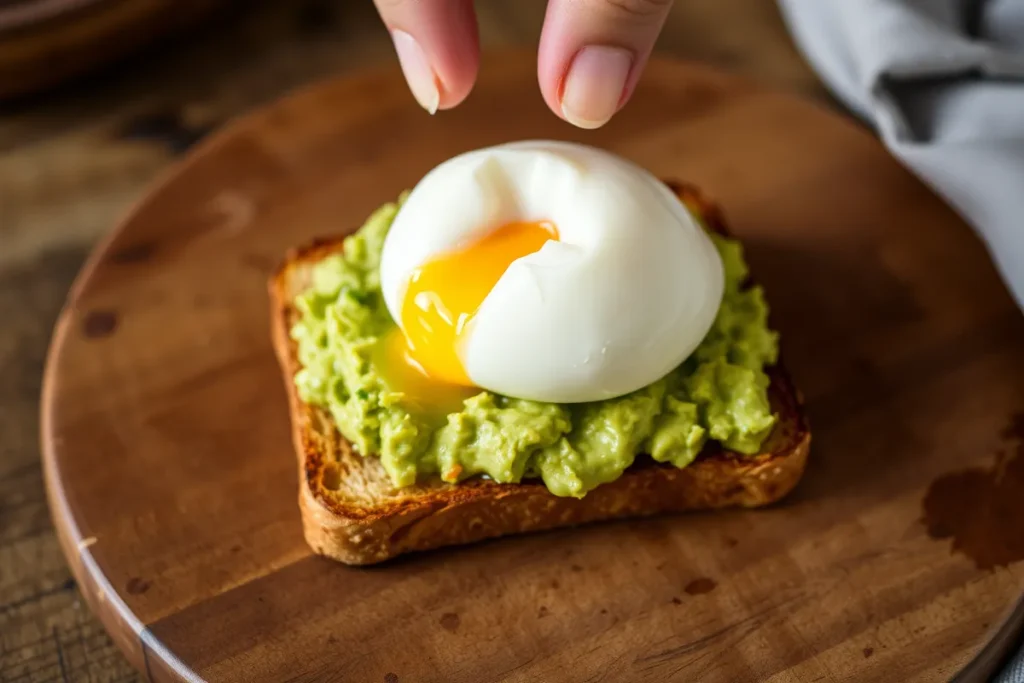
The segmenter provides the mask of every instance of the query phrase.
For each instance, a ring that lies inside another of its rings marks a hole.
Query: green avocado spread
[[[301,400],[328,409],[341,433],[363,454],[376,454],[396,486],[412,485],[420,475],[437,474],[449,482],[484,475],[504,484],[539,477],[554,495],[581,497],[600,484],[615,480],[630,466],[638,453],[648,453],[656,461],[682,468],[692,463],[709,439],[741,454],[756,454],[775,423],[767,395],[769,380],[763,369],[776,361],[778,337],[767,325],[767,307],[761,288],[745,285],[748,271],[739,242],[709,232],[725,266],[725,293],[712,329],[690,357],[665,377],[631,394],[599,402],[562,405],[515,399],[476,389],[458,396],[442,414],[426,409],[391,380],[378,352],[396,330],[380,292],[379,263],[383,242],[402,200],[378,208],[361,229],[346,239],[343,252],[326,257],[313,268],[310,286],[295,301],[301,317],[291,330],[302,368],[294,378]]]

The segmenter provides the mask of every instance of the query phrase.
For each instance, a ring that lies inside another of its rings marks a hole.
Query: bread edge
[[[269,283],[272,340],[288,394],[293,442],[299,465],[299,500],[305,540],[315,553],[352,565],[375,564],[406,553],[474,543],[486,539],[617,519],[646,517],[661,514],[735,507],[752,508],[767,506],[790,494],[802,477],[810,448],[811,434],[800,395],[781,362],[769,369],[773,406],[782,417],[766,444],[766,452],[752,457],[723,451],[707,452],[686,468],[648,463],[628,469],[619,479],[594,489],[581,499],[554,496],[541,483],[501,484],[479,478],[453,485],[438,481],[434,487],[377,507],[363,507],[340,502],[324,486],[325,450],[317,425],[333,424],[328,414],[318,407],[304,404],[298,396],[293,379],[300,366],[289,330],[297,314],[292,305],[288,278],[298,269],[341,249],[343,237],[318,240],[289,252]],[[669,182],[670,188],[687,201],[696,203],[711,228],[727,235],[721,211],[691,186]],[[350,443],[335,431],[334,437],[347,458],[360,458]]]

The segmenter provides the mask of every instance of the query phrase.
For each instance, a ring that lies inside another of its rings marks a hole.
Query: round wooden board
[[[1024,581],[1018,546],[998,533],[1024,529],[1024,484],[1015,467],[1024,452],[1006,425],[1024,406],[1024,324],[974,235],[956,216],[888,156],[869,133],[817,106],[693,65],[654,61],[629,107],[605,130],[581,132],[557,120],[540,102],[531,53],[511,53],[485,59],[481,82],[465,106],[430,118],[415,107],[396,67],[319,85],[233,124],[181,164],[147,197],[91,260],[73,291],[57,329],[45,381],[43,443],[52,510],[66,553],[85,595],[131,660],[155,681],[582,681],[895,681],[982,680],[1011,643]],[[270,345],[266,280],[289,246],[350,229],[441,160],[467,149],[528,136],[579,140],[613,149],[660,174],[695,182],[721,203],[771,301],[790,370],[806,395],[815,436],[806,476],[789,499],[770,509],[673,516],[526,536],[413,556],[371,568],[350,568],[312,555],[300,535],[296,473],[284,389]],[[929,527],[923,503],[934,481]],[[990,471],[1001,452],[1001,479]]]

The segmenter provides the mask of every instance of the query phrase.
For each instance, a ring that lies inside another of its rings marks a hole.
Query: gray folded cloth
[[[779,0],[783,15],[800,49],[839,99],[873,125],[890,151],[961,214],[983,239],[1018,305],[1024,308],[1024,0]]]
[[[987,245],[1000,272],[1020,306],[1024,308],[1024,0],[779,0],[784,17],[800,48],[838,98],[874,126],[891,152],[947,201],[975,228]],[[996,678],[995,683],[1024,683],[1024,650],[1018,652]]]

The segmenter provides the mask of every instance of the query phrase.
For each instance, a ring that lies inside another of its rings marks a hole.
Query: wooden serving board
[[[318,85],[229,126],[170,173],[97,251],[74,288],[57,328],[45,380],[43,446],[52,511],[69,561],[88,600],[129,658],[154,681],[584,681],[896,681],[983,680],[1006,651],[1022,618],[1024,511],[1024,325],[976,237],[954,214],[888,156],[870,133],[816,105],[767,91],[699,66],[652,62],[632,103],[611,125],[595,133],[576,130],[549,114],[539,97],[532,53],[512,53],[485,59],[481,82],[465,106],[430,118],[414,105],[396,67]],[[417,555],[372,568],[351,568],[313,556],[300,535],[296,475],[284,391],[271,349],[265,280],[288,248],[316,236],[348,231],[443,159],[471,148],[529,136],[578,140],[612,149],[663,175],[695,182],[721,202],[769,296],[789,367],[806,395],[814,434],[808,470],[795,492],[778,507],[596,525]]]

